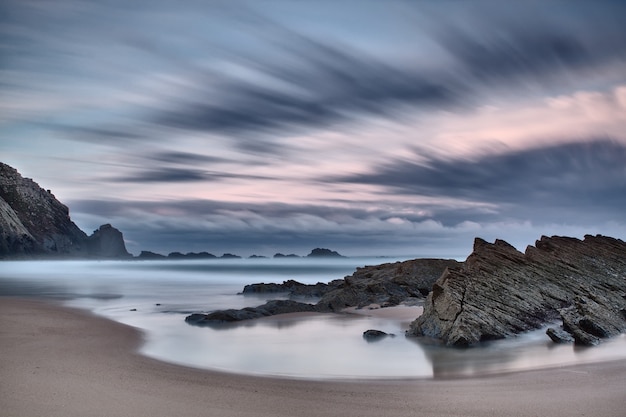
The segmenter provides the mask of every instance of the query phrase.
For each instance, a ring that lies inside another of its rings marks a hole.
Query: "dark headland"
[[[126,249],[121,232],[109,224],[102,225],[89,236],[84,232],[70,219],[68,207],[57,200],[50,190],[45,190],[31,179],[22,177],[17,170],[0,162],[0,258],[106,258],[127,259],[132,256]]]

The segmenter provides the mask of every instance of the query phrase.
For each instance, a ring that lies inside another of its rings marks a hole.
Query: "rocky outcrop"
[[[192,314],[185,319],[189,324],[224,323],[250,319],[289,312],[340,312],[347,307],[362,307],[375,303],[384,307],[424,298],[432,285],[446,267],[457,266],[461,264],[454,260],[428,259],[417,259],[413,260],[358,268],[353,275],[326,284],[320,283],[309,285],[292,280],[285,281],[281,284],[275,283],[261,283],[244,286],[243,294],[269,294],[286,293],[292,298],[313,297],[322,298],[315,305],[291,300],[273,300],[264,305],[254,308],[246,308],[239,310],[220,310],[207,314]]]
[[[343,280],[336,280],[329,283],[328,284],[319,282],[315,284],[304,284],[294,280],[288,280],[281,283],[259,283],[246,285],[243,290],[242,294],[246,295],[271,294],[278,294],[283,293],[295,298],[306,298],[321,297],[328,292],[337,288],[343,283]]]
[[[358,268],[354,273],[335,284],[336,288],[324,294],[318,304],[331,311],[340,311],[347,307],[364,307],[371,304],[377,304],[383,307],[398,305],[403,302],[421,300],[430,292],[434,283],[446,268],[461,266],[460,262],[453,260],[425,258]]]
[[[541,327],[553,321],[562,320],[562,329],[552,329],[548,334],[553,340],[566,341],[568,337],[561,332],[567,332],[576,343],[587,345],[597,343],[600,339],[618,334],[626,329],[626,242],[608,237],[587,235],[583,240],[564,237],[543,237],[522,253],[501,239],[492,244],[476,238],[473,251],[461,268],[448,268],[433,286],[433,290],[426,300],[424,314],[412,323],[407,334],[437,338],[450,346],[469,346],[483,341],[503,338]]]
[[[49,190],[45,190],[32,180],[21,176],[17,170],[0,162],[0,257],[48,257],[52,256],[75,257],[129,257],[120,232],[109,225],[104,225],[89,237],[70,219],[68,207],[59,202]]]

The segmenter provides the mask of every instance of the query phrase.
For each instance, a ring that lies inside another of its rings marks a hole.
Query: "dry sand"
[[[69,309],[36,300],[0,298],[0,416],[82,416],[221,416],[302,416],[481,416],[624,416],[626,412],[626,361],[525,372],[481,378],[446,380],[360,381],[353,382],[309,381],[243,376],[192,369],[159,362],[136,354],[142,335],[134,329],[78,310]]]

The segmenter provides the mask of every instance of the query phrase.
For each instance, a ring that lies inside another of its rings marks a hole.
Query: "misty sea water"
[[[239,373],[316,379],[335,378],[422,378],[479,375],[511,371],[626,358],[626,336],[622,335],[593,348],[583,348],[553,344],[542,329],[508,340],[492,342],[473,349],[450,349],[416,338],[406,338],[403,333],[420,311],[420,307],[397,307],[395,316],[374,316],[363,310],[356,314],[314,314],[278,316],[213,328],[189,326],[183,319],[190,313],[261,305],[268,299],[279,298],[275,294],[247,296],[239,294],[246,284],[261,282],[281,282],[290,278],[305,283],[326,282],[349,275],[358,267],[408,259],[374,258],[296,258],[268,259],[247,259],[128,261],[5,261],[0,263],[0,295],[35,296],[62,300],[65,305],[88,310],[96,314],[137,328],[143,332],[145,341],[140,350],[142,354],[164,361],[193,367]],[[367,329],[378,329],[396,335],[374,342],[367,342],[361,335]]]

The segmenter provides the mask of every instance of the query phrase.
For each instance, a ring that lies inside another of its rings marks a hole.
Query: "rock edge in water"
[[[275,283],[263,283],[246,285],[242,294],[270,294],[283,293],[292,298],[320,298],[316,305],[290,300],[273,300],[259,307],[250,307],[239,310],[232,309],[215,311],[208,314],[198,313],[187,316],[186,321],[190,324],[199,325],[220,324],[264,317],[270,315],[299,312],[339,312],[348,307],[364,307],[373,303],[386,307],[423,299],[446,267],[461,265],[458,261],[452,260],[425,258],[358,268],[353,274],[342,279],[332,281],[327,284],[321,283],[309,285],[292,280],[285,281],[281,284]]]

